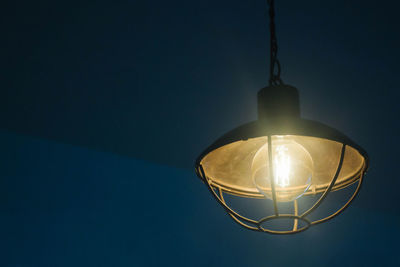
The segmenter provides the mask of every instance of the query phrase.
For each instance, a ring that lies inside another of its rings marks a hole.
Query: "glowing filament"
[[[274,158],[274,167],[273,165],[274,173],[274,178],[275,184],[276,184],[281,187],[285,187],[290,185],[290,180],[291,164],[291,160],[288,154],[287,153],[288,149],[284,146],[280,145],[276,147]]]

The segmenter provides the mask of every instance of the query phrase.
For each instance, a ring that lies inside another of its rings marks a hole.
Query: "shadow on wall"
[[[215,202],[201,183],[192,172],[187,171],[111,154],[103,153],[1,131],[0,223],[0,251],[4,252],[0,258],[0,266],[199,266],[278,266],[282,265],[311,266],[315,265],[332,266],[394,266],[400,263],[397,254],[397,241],[400,237],[398,215],[388,213],[382,214],[353,207],[333,221],[293,236],[279,236],[265,235],[244,230],[232,222]]]

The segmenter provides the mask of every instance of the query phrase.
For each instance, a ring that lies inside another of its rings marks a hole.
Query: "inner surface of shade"
[[[228,193],[260,197],[259,191],[255,185],[252,174],[252,169],[253,161],[257,153],[263,150],[268,151],[268,137],[258,137],[249,139],[245,141],[239,141],[231,143],[214,150],[209,153],[201,160],[206,176],[211,179],[212,183],[219,186]],[[338,142],[320,138],[304,136],[285,135],[285,136],[272,136],[272,149],[276,140],[285,140],[285,142],[292,142],[297,144],[304,148],[309,154],[312,160],[312,175],[311,184],[306,193],[309,194],[322,191],[329,185],[335,174],[339,161],[342,144]],[[337,189],[349,185],[357,179],[363,170],[365,163],[363,156],[355,149],[347,145],[341,171],[333,189]],[[298,190],[297,186],[289,187],[285,190]]]

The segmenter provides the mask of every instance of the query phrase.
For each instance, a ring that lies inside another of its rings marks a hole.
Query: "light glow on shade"
[[[217,148],[205,155],[201,163],[208,178],[215,184],[222,188],[225,192],[246,197],[265,197],[265,195],[259,191],[254,182],[253,175],[255,170],[252,167],[254,162],[260,165],[267,163],[268,159],[267,155],[268,153],[266,145],[268,141],[267,136],[263,136],[242,141],[233,142]],[[273,147],[275,147],[284,140],[288,143],[294,142],[302,147],[299,154],[304,154],[302,151],[306,150],[306,154],[310,155],[311,159],[306,161],[312,168],[312,184],[306,194],[321,193],[328,187],[335,173],[339,162],[342,143],[315,137],[288,135],[272,136]],[[350,146],[347,146],[341,171],[333,189],[334,190],[340,186],[352,184],[355,178],[359,177],[365,165],[364,157],[357,150]],[[290,165],[292,170],[295,166],[294,160],[291,156],[291,160]],[[291,149],[289,147],[285,154],[292,155]],[[291,186],[289,185],[285,187],[289,191]],[[293,175],[293,169],[288,176]],[[254,161],[256,154],[258,159]],[[265,152],[258,152],[261,150]]]

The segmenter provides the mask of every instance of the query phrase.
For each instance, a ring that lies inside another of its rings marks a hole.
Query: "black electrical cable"
[[[270,28],[270,77],[269,82],[270,86],[275,85],[283,84],[283,82],[281,78],[280,79],[281,67],[279,61],[277,57],[278,48],[277,41],[275,26],[274,18],[275,18],[274,4],[274,0],[267,0],[269,6]]]

